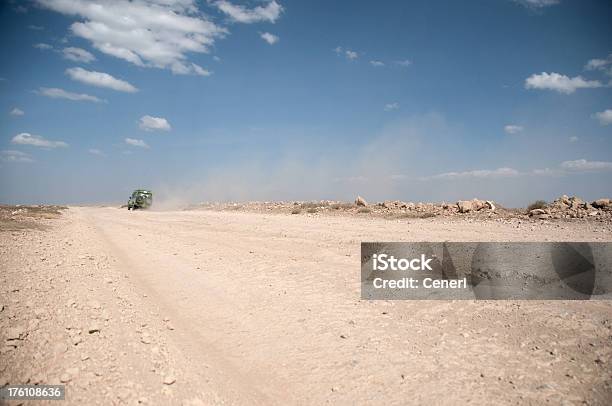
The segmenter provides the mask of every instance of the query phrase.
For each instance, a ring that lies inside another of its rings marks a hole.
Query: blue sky
[[[3,2],[0,8],[1,45],[0,84],[0,203],[82,203],[123,201],[134,188],[152,188],[161,201],[332,199],[352,200],[358,193],[370,200],[397,199],[419,201],[482,197],[513,206],[570,193],[590,199],[612,195],[612,3],[605,1],[536,0],[448,1],[206,1],[184,0],[127,1],[40,0],[28,2]]]

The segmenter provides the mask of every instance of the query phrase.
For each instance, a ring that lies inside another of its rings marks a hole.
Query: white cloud
[[[345,54],[348,60],[353,60],[358,58],[358,53],[354,51],[348,50],[347,51],[346,49]]]
[[[236,22],[244,23],[269,22],[274,23],[280,16],[284,8],[274,0],[270,1],[266,6],[258,6],[252,9],[249,9],[243,6],[232,4],[230,1],[222,0],[220,1],[214,2],[218,9],[227,15]]]
[[[559,176],[564,175],[564,171],[557,169],[543,168],[545,169],[534,169],[532,172],[533,175],[542,176]]]
[[[104,152],[98,149],[92,148],[93,149],[88,149],[88,152],[91,154],[103,157],[107,156],[106,155]]]
[[[610,65],[612,65],[612,54],[609,54],[606,59],[601,59],[597,58],[589,60],[585,66],[586,71],[587,70],[606,70],[606,68]],[[607,74],[608,73],[612,72],[612,71],[607,71]]]
[[[34,44],[33,47],[42,50],[49,50],[53,49],[53,46],[50,45],[45,43],[36,43],[38,44]]]
[[[559,4],[561,0],[513,0],[517,3],[529,8],[539,9]]]
[[[94,55],[87,51],[83,49],[74,47],[68,47],[63,49],[62,53],[64,58],[73,61],[77,62],[90,63],[96,59]]]
[[[567,161],[562,162],[560,166],[564,169],[571,171],[583,171],[587,172],[600,171],[612,170],[612,162],[602,161],[589,161],[585,159],[577,159],[579,160]]]
[[[385,66],[384,62],[376,60],[370,60],[370,64],[375,67],[381,67]]]
[[[30,133],[21,133],[14,136],[11,141],[14,144],[29,145],[38,147],[47,148],[67,147],[69,145],[62,141],[54,141],[48,140],[41,136],[29,134]]]
[[[543,72],[540,74],[534,74],[525,80],[525,88],[530,89],[540,89],[553,90],[561,93],[570,94],[581,88],[598,88],[603,86],[598,80],[586,80],[580,76],[570,78],[567,76],[556,73],[549,73]]]
[[[41,87],[38,91],[38,93],[44,96],[52,98],[66,99],[74,101],[82,101],[101,102],[105,102],[105,101],[94,96],[86,94],[81,94],[69,92],[59,88],[47,88]]]
[[[504,132],[505,130],[506,134],[516,134],[521,132],[525,129],[521,126],[517,125],[507,125],[504,128]]]
[[[598,58],[589,60],[585,66],[585,70],[594,71],[598,71],[602,72],[608,76],[612,76],[612,54],[610,54],[604,59],[600,59]]]
[[[24,111],[18,108],[13,108],[10,112],[9,114],[13,116],[22,116],[26,113]]]
[[[144,140],[138,139],[129,138],[125,138],[125,143],[132,146],[143,148],[149,148],[149,147],[145,142]]]
[[[391,111],[399,109],[400,106],[398,102],[392,102],[394,103],[389,103],[385,104],[384,109],[386,111]]]
[[[266,32],[260,34],[261,38],[269,44],[272,45],[278,42],[279,41],[279,37],[273,34]]]
[[[443,173],[429,177],[435,179],[451,179],[474,178],[489,178],[512,177],[517,176],[520,174],[516,169],[506,167],[502,167],[494,170],[477,170],[461,172],[451,172]]]
[[[0,152],[0,160],[4,162],[10,162],[27,163],[34,162],[30,155],[20,151],[12,150],[4,150]]]
[[[37,31],[44,30],[44,27],[42,26],[32,25],[28,25],[27,28],[31,30],[35,30]]]
[[[572,143],[574,143],[578,141],[579,139],[579,137],[575,136],[571,136],[570,138],[569,136],[569,141]]]
[[[149,116],[150,115],[146,115],[142,117],[141,116],[139,124],[139,128],[146,131],[153,131],[157,130],[162,131],[170,131],[171,127],[169,123],[165,118]]]
[[[595,113],[593,116],[594,116],[594,118],[598,119],[600,123],[602,126],[606,126],[612,124],[612,109],[607,109],[603,111]]]
[[[79,67],[66,69],[65,73],[73,80],[94,86],[113,89],[114,90],[124,92],[133,93],[138,91],[138,89],[129,83],[125,81],[116,78],[106,73],[94,71],[88,71]]]
[[[334,51],[336,54],[345,56],[348,60],[354,60],[358,58],[359,54],[355,51],[353,51],[349,49],[345,49],[339,46],[334,49]]]
[[[207,53],[217,39],[222,37],[228,32],[225,28],[217,26],[199,11],[195,0],[181,0],[177,1],[163,0],[146,1],[142,0],[114,0],[110,1],[96,0],[35,0],[42,6],[60,13],[81,19],[71,25],[71,30],[74,35],[89,40],[96,49],[106,54],[122,59],[138,66],[169,69],[176,74],[188,74],[205,75],[206,70],[187,60],[187,53]]]
[[[401,60],[394,62],[398,65],[402,67],[410,67],[408,66],[412,65],[412,61],[405,59],[406,60]]]

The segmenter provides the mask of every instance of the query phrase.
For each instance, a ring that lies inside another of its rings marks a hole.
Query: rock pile
[[[426,218],[439,216],[446,217],[485,218],[509,219],[514,218],[525,219],[530,218],[534,220],[579,218],[612,221],[612,199],[599,199],[589,203],[585,202],[579,198],[563,196],[550,203],[542,201],[530,209],[519,208],[513,209],[503,207],[489,200],[472,199],[468,200],[460,200],[452,203],[409,202],[397,200],[387,200],[375,203],[369,203],[361,196],[357,196],[354,202],[334,201],[328,200],[300,202],[296,201],[226,203],[215,203],[205,204],[201,207],[216,210],[237,210],[259,212],[279,212],[295,214],[317,215],[321,214],[334,215],[343,215],[376,216],[386,218]]]
[[[596,200],[590,203],[584,201],[578,197],[570,197],[563,195],[544,207],[532,209],[528,213],[530,217],[540,219],[582,218],[589,217],[604,217],[608,218],[612,217],[612,200],[606,198]]]

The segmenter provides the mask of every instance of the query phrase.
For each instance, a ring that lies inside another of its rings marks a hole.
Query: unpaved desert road
[[[359,298],[360,241],[612,241],[609,226],[589,222],[537,224],[432,219],[406,220],[204,211],[130,211],[113,208],[72,207],[59,219],[51,222],[48,229],[0,233],[2,289],[0,298],[3,348],[0,353],[0,383],[67,383],[67,404],[443,404],[579,404],[605,405],[612,400],[612,303],[602,301],[364,301]]]

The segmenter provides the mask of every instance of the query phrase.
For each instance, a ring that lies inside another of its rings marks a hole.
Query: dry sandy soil
[[[39,216],[29,223],[0,222],[0,384],[67,383],[66,404],[386,404],[521,404],[606,405],[612,401],[612,302],[597,301],[364,301],[360,299],[360,241],[612,241],[611,225],[583,220],[572,222],[528,222],[517,220],[480,220],[457,218],[389,219],[348,216],[300,215],[197,210],[128,212],[117,208],[71,207],[57,215]]]

